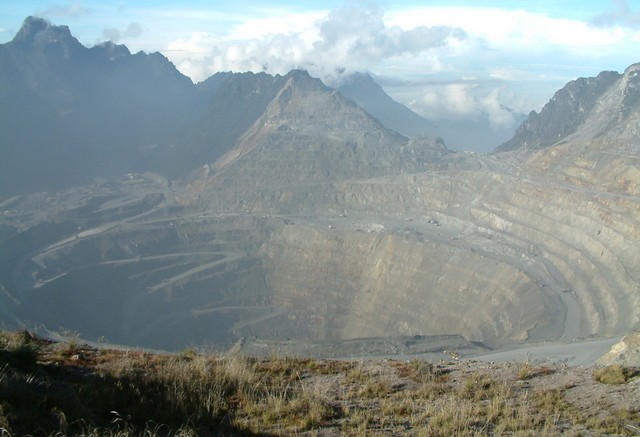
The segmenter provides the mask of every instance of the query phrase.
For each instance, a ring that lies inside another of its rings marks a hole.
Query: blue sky
[[[162,52],[183,72],[197,82],[218,71],[264,71],[283,74],[293,68],[304,68],[330,85],[338,83],[344,73],[363,71],[372,73],[391,96],[431,119],[486,116],[497,129],[515,124],[508,107],[527,114],[531,109],[539,110],[567,81],[583,76],[593,76],[603,70],[623,71],[628,65],[640,61],[640,0],[503,1],[499,0],[353,1],[197,1],[69,1],[3,0],[0,4],[0,44],[11,40],[27,15],[41,16],[58,25],[68,25],[79,41],[88,47],[107,40],[127,45],[131,51]]]

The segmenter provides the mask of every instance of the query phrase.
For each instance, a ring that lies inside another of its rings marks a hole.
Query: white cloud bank
[[[448,26],[416,26],[410,29],[386,25],[382,10],[375,6],[352,2],[327,14],[309,13],[269,19],[250,20],[225,37],[206,32],[194,32],[187,38],[175,40],[168,45],[167,50],[179,69],[196,80],[201,80],[218,71],[267,71],[271,73],[285,73],[294,68],[304,68],[312,74],[330,82],[343,71],[369,71],[375,69],[380,63],[389,62],[405,57],[416,57],[432,49],[449,45],[451,41],[467,38],[463,30]]]
[[[475,118],[486,117],[494,131],[512,128],[517,123],[514,114],[514,108],[505,107],[502,101],[513,99],[513,96],[505,96],[504,88],[482,88],[478,85],[473,83],[454,83],[436,87],[431,87],[425,91],[417,98],[409,102],[408,106],[425,117],[433,120],[446,119]]]
[[[412,7],[380,9],[376,4],[352,1],[333,11],[278,12],[240,22],[229,31],[219,34],[202,30],[169,42],[163,51],[182,72],[198,82],[219,71],[260,71],[283,74],[294,68],[303,68],[333,86],[345,72],[367,71],[381,76],[403,78],[404,86],[384,88],[394,97],[428,118],[486,117],[495,129],[508,128],[515,123],[512,110],[528,113],[532,109],[539,109],[563,83],[582,75],[594,75],[605,69],[622,69],[636,60],[627,61],[640,39],[640,32],[635,25],[638,18],[623,1],[618,0],[612,9],[587,21],[555,17],[525,10],[482,7]]]

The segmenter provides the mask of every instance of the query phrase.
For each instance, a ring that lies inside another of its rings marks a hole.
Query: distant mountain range
[[[206,106],[206,98],[200,94],[189,78],[179,73],[165,57],[159,54],[130,53],[126,47],[108,42],[88,49],[74,39],[67,26],[54,26],[42,19],[29,17],[13,40],[0,46],[0,101],[0,127],[2,131],[0,183],[2,193],[21,192],[48,189],[91,181],[93,177],[106,176],[148,169],[157,148],[167,145],[167,140],[189,123],[196,121]]]
[[[500,128],[491,125],[487,115],[479,115],[474,118],[450,118],[442,117],[430,120],[424,118],[405,106],[392,99],[374,79],[368,73],[355,73],[350,76],[337,88],[342,94],[355,102],[387,127],[410,137],[423,136],[442,138],[449,148],[460,150],[469,150],[479,152],[491,152],[499,144],[512,137],[513,129],[508,126]],[[518,122],[524,121],[526,115],[512,111],[514,119]]]
[[[182,178],[196,167],[213,161],[231,147],[262,114],[289,77],[264,74],[222,72],[196,85],[161,54],[130,53],[126,47],[108,42],[89,48],[79,43],[67,26],[56,26],[40,18],[28,17],[13,40],[0,46],[0,114],[0,194],[6,195],[59,188],[130,172],[155,171],[169,178]],[[451,137],[454,145],[467,127],[437,126],[389,97],[368,74],[355,74],[337,89],[344,96],[352,100],[385,127],[406,136]],[[483,136],[481,127],[475,126],[469,135],[477,139]]]
[[[337,89],[341,94],[350,99],[363,108],[374,117],[379,120],[387,127],[409,136],[437,136],[437,128],[435,124],[427,120],[403,105],[393,100],[373,78],[368,73],[353,73]]]

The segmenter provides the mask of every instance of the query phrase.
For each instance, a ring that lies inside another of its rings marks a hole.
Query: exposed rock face
[[[450,153],[441,141],[431,139],[411,140],[385,128],[350,101],[302,71],[294,71],[285,76],[274,78],[280,88],[268,95],[273,97],[261,115],[233,146],[207,167],[205,178],[200,178],[200,171],[190,177],[189,196],[199,196],[208,209],[212,203],[222,202],[233,208],[233,199],[226,199],[229,195],[246,203],[262,202],[263,188],[270,191],[317,184],[357,178],[371,178],[400,173],[420,171],[430,165],[432,161]]]
[[[268,105],[279,91],[285,82],[284,76],[272,76],[265,73],[256,74],[252,73],[221,73],[213,76],[196,87],[208,100],[206,111],[202,111],[198,121],[186,127],[172,138],[173,146],[154,151],[154,160],[151,167],[169,177],[183,177],[202,164],[212,162],[228,151],[251,126],[262,116]]]
[[[178,350],[189,344],[232,344],[240,338],[336,340],[377,336],[457,334],[496,347],[516,341],[619,335],[638,326],[640,266],[638,202],[621,191],[611,193],[537,177],[535,172],[514,174],[510,163],[492,157],[480,158],[447,153],[432,162],[434,170],[364,179],[300,182],[297,175],[289,184],[275,185],[270,175],[263,177],[264,186],[251,187],[229,177],[233,164],[220,171],[229,181],[202,191],[196,209],[174,210],[161,204],[129,200],[131,210],[123,210],[114,194],[56,219],[60,222],[33,228],[4,240],[6,279],[17,278],[20,282],[2,282],[15,301],[3,297],[3,311],[56,328],[61,323],[92,338],[103,336],[115,342]],[[203,185],[217,180],[212,166]],[[279,157],[294,170],[297,161]],[[25,211],[25,207],[9,204],[2,207]],[[47,208],[44,197],[33,202]],[[239,166],[242,172],[258,170]]]
[[[571,142],[529,153],[488,156],[453,153],[436,140],[410,140],[383,128],[360,109],[301,71],[277,78],[244,76],[270,85],[272,100],[235,144],[172,191],[187,209],[173,211],[167,206],[147,207],[141,218],[84,223],[77,236],[30,247],[26,259],[6,262],[13,278],[24,278],[31,313],[51,327],[60,315],[76,330],[116,341],[174,349],[193,343],[233,344],[240,338],[339,340],[377,336],[456,335],[494,347],[525,340],[537,341],[623,334],[640,323],[640,238],[637,163],[628,158],[639,154],[632,132],[618,124],[596,140]],[[108,302],[115,317],[96,324]],[[99,206],[96,220],[117,207]],[[89,285],[95,277],[111,278],[100,287]],[[28,314],[21,304],[11,314]],[[98,309],[90,303],[108,297]],[[29,233],[11,242],[15,248]],[[174,194],[163,191],[169,205]],[[80,297],[68,291],[87,290]],[[119,292],[109,292],[115,282]]]
[[[520,156],[485,157],[446,153],[433,154],[418,160],[391,161],[387,170],[377,173],[368,167],[365,177],[357,171],[361,157],[378,150],[377,162],[394,153],[369,141],[366,154],[349,156],[349,170],[325,179],[295,153],[309,143],[301,136],[290,138],[290,130],[266,128],[282,126],[296,108],[296,132],[309,132],[312,117],[300,107],[299,100],[278,99],[271,108],[269,123],[262,119],[251,132],[255,142],[238,143],[251,166],[246,168],[238,151],[232,159],[212,165],[208,177],[192,184],[203,208],[294,214],[293,225],[275,233],[263,249],[266,257],[266,280],[277,302],[302,321],[297,331],[322,338],[347,338],[385,333],[389,335],[460,333],[471,339],[496,344],[522,339],[543,339],[617,335],[637,325],[640,306],[638,232],[637,163],[629,159],[639,154],[633,123],[637,112],[619,110],[635,76],[631,67],[616,86],[603,93],[598,101],[604,109],[590,108],[585,122],[566,134],[567,144]],[[317,217],[320,211],[346,214],[354,223],[341,233],[339,223],[320,230],[302,217]],[[296,176],[263,175],[272,150],[280,150],[282,144],[297,144],[296,148],[279,159],[278,166],[291,169]],[[342,168],[328,157],[312,161],[314,165]],[[261,181],[250,190],[231,175]],[[333,127],[338,138],[348,138],[350,134]],[[323,119],[326,125],[339,126],[333,119]],[[322,109],[322,96],[311,99]],[[314,308],[313,312],[297,313],[302,308]],[[336,277],[339,285],[329,286]],[[598,135],[589,132],[595,125]],[[304,276],[291,273],[305,270]]]
[[[627,335],[618,343],[613,346],[610,351],[599,359],[595,364],[604,366],[611,365],[617,365],[635,367],[640,367],[640,332],[636,332]]]
[[[525,148],[533,150],[550,146],[561,141],[570,134],[576,131],[598,107],[598,101],[603,95],[620,81],[621,75],[615,72],[603,72],[594,78],[580,78],[568,83],[565,87],[558,91],[548,103],[544,106],[539,114],[532,110],[528,118],[517,130],[513,138],[500,146],[495,151],[507,151],[527,147]]]
[[[60,44],[66,51],[75,50],[80,50],[84,47],[72,36],[68,26],[55,26],[43,19],[35,17],[27,17],[24,22],[23,25],[14,38],[12,43],[23,45],[38,46],[42,47],[51,44]]]
[[[375,176],[397,170],[399,163],[388,163],[386,159],[396,159],[407,139],[384,128],[355,105],[347,101],[316,79],[312,79],[306,72],[294,71],[283,78],[275,95],[256,122],[227,154],[213,163],[213,167],[227,173],[241,173],[261,186],[267,177],[272,182],[290,184],[289,177],[296,181],[312,181],[342,179],[346,177],[356,177]],[[288,170],[284,168],[264,174],[265,164],[256,154],[265,153],[264,158],[272,160],[275,154],[282,153],[289,155],[285,161],[306,161],[303,168],[293,167]],[[237,166],[252,166],[241,170]],[[255,172],[246,173],[255,167]],[[299,155],[291,158],[291,154]]]
[[[537,292],[535,284],[526,274],[510,265],[443,242],[400,233],[376,231],[374,226],[360,233],[351,229],[329,231],[301,225],[287,227],[272,237],[264,247],[267,263],[267,282],[274,291],[274,302],[292,311],[299,323],[299,332],[306,332],[309,337],[335,340],[364,337],[458,333],[464,333],[465,337],[493,345],[506,342],[527,339],[529,331],[548,317],[547,311],[552,310],[553,304],[543,293]],[[304,275],[291,275],[296,271],[303,271]],[[314,308],[310,314],[305,308]]]

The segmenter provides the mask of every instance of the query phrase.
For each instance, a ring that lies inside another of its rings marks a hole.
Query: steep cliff
[[[539,113],[532,111],[527,118],[517,130],[513,138],[497,147],[495,152],[514,150],[522,148],[533,150],[550,146],[560,142],[566,137],[580,128],[588,118],[600,105],[600,98],[613,87],[619,86],[621,75],[615,72],[603,72],[594,78],[580,78],[570,82],[557,92]]]

